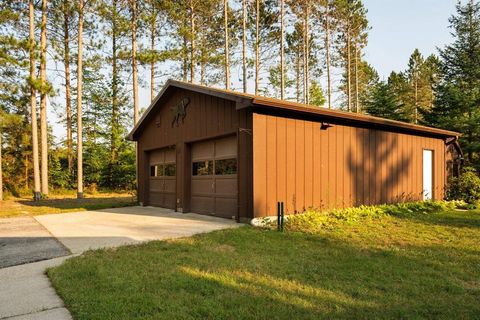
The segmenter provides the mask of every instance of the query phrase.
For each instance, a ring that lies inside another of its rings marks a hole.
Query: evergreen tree
[[[480,3],[471,0],[464,4],[458,3],[456,7],[456,15],[452,16],[449,21],[452,29],[453,43],[440,50],[440,78],[436,93],[437,94],[432,112],[426,116],[426,122],[435,126],[457,131],[462,133],[460,140],[467,160],[470,164],[480,167],[480,39]]]
[[[309,88],[310,92],[309,93],[310,101],[310,105],[318,106],[320,107],[324,106],[326,101],[325,96],[322,89],[320,85],[317,81],[312,81],[310,86]]]
[[[408,67],[405,73],[410,87],[408,91],[408,102],[405,107],[407,112],[411,114],[408,120],[411,122],[416,123],[422,122],[422,115],[429,111],[431,109],[434,96],[433,88],[434,88],[436,80],[436,73],[438,73],[438,61],[435,56],[432,55],[425,60],[418,49],[415,49],[409,60]]]
[[[250,32],[255,54],[254,65],[255,63],[255,94],[259,94],[266,91],[266,85],[263,81],[265,78],[265,72],[269,73],[268,65],[270,64],[278,58],[278,51],[280,32],[278,21],[279,21],[279,13],[277,0],[257,0],[252,2],[252,7],[251,12],[255,12],[255,15],[251,15],[248,24],[250,27]]]
[[[362,60],[362,56],[361,49],[367,44],[368,28],[368,21],[366,15],[367,11],[363,5],[362,0],[337,0],[334,2],[335,10],[335,16],[337,21],[339,32],[336,43],[336,47],[338,53],[340,65],[344,70],[341,88],[344,94],[345,100],[345,109],[349,111],[361,112],[360,99],[360,67]]]
[[[364,111],[368,114],[374,116],[395,120],[402,120],[402,118],[399,114],[398,106],[396,98],[394,93],[392,92],[390,84],[387,82],[381,81],[374,86],[372,90],[368,96],[364,101]]]

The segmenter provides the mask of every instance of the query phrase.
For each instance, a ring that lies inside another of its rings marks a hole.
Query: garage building
[[[180,212],[192,212],[236,219],[242,221],[259,217],[276,215],[277,201],[284,201],[286,213],[300,212],[308,208],[331,208],[427,199],[443,199],[448,173],[460,158],[461,152],[457,142],[459,133],[336,110],[313,107],[297,103],[213,88],[177,81],[169,80],[129,135],[129,139],[137,142],[138,197],[141,204],[170,208]]]

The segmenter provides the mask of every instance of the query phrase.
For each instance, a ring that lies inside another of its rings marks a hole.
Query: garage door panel
[[[226,198],[217,197],[216,200],[215,207],[216,215],[221,216],[227,218],[231,218],[235,216],[237,211],[237,201],[236,199]]]
[[[236,158],[237,152],[236,138],[234,135],[233,137],[229,137],[216,140],[215,143],[215,158],[222,158],[229,157]]]
[[[165,150],[165,163],[175,163],[176,161],[176,153],[174,148],[170,149]]]
[[[149,195],[149,199],[150,205],[157,206],[163,206],[164,198],[164,194],[161,192],[150,192]]]
[[[216,179],[216,194],[225,194],[236,195],[238,191],[237,179],[236,178],[222,179]]]
[[[191,211],[199,213],[210,214],[227,218],[231,218],[237,214],[237,203],[238,189],[237,180],[237,144],[236,136],[231,136],[210,141],[202,142],[193,144],[191,148],[192,161],[191,192]]]
[[[164,202],[163,206],[167,208],[175,208],[176,206],[176,195],[173,193],[164,193]]]
[[[151,192],[155,192],[154,191],[158,192],[162,192],[163,190],[163,180],[157,179],[151,179],[150,182],[149,187]]]
[[[164,161],[164,151],[162,150],[158,150],[150,152],[150,162],[151,166],[153,164],[163,163]]]
[[[151,175],[149,181],[149,192],[148,205],[157,206],[175,209],[176,205],[176,167],[175,163],[176,157],[176,153],[174,148],[165,148],[163,149],[151,151],[149,157],[150,173]]]
[[[192,180],[191,185],[192,190],[192,194],[197,194],[201,193],[204,194],[209,194],[213,195],[212,185],[213,181],[213,179],[200,179],[198,180]]]
[[[202,142],[196,143],[192,146],[191,153],[192,161],[200,160],[209,159],[213,158],[214,152],[214,142],[212,141],[208,141],[206,142]]]
[[[165,179],[164,182],[164,192],[168,192],[173,193],[176,191],[176,183],[175,179]]]
[[[191,201],[191,205],[194,210],[196,213],[213,214],[215,206],[214,205],[214,198],[210,197],[194,196],[192,196]]]

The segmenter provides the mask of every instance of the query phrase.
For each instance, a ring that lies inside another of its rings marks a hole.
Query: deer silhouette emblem
[[[181,120],[182,124],[186,116],[186,109],[189,103],[190,103],[190,99],[188,98],[183,98],[179,103],[172,107],[171,108],[173,114],[172,127],[179,126],[179,123]]]

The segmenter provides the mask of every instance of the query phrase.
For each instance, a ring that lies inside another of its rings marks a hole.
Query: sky
[[[382,79],[386,79],[391,71],[401,71],[406,69],[409,57],[416,47],[425,57],[433,53],[437,53],[437,47],[442,47],[452,41],[448,19],[455,11],[456,0],[363,0],[364,5],[368,11],[367,15],[371,28],[369,35],[364,59],[376,69]],[[50,112],[50,123],[57,141],[66,136],[64,126],[58,123],[58,117],[54,112]],[[147,107],[150,100],[149,87],[139,89],[141,109]],[[147,76],[140,71],[139,77]],[[240,84],[234,83],[234,86],[240,88]],[[61,105],[64,101],[56,101]],[[233,74],[231,78],[237,78]],[[236,69],[231,71],[235,73]]]
[[[450,34],[448,19],[455,11],[456,0],[363,0],[364,4],[368,11],[367,15],[371,28],[369,33],[368,44],[365,50],[365,59],[378,71],[381,78],[386,78],[393,71],[400,71],[406,69],[409,57],[416,47],[425,57],[433,53],[438,53],[437,48],[451,42],[452,38]]]

